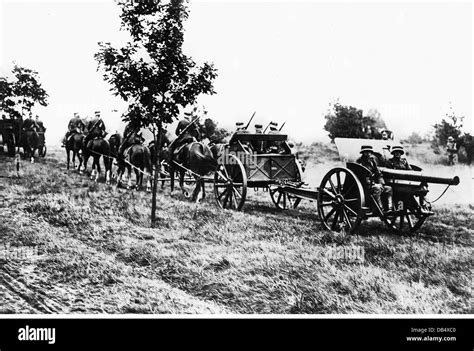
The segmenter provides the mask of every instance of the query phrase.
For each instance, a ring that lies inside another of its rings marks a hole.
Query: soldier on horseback
[[[139,127],[135,125],[130,121],[125,128],[123,141],[120,146],[118,150],[118,155],[119,159],[123,161],[125,158],[127,151],[131,146],[135,144],[140,145],[145,141],[141,133],[139,133]]]
[[[100,112],[96,110],[95,114],[95,118],[89,121],[87,125],[87,129],[88,133],[85,138],[83,143],[87,146],[88,143],[95,138],[103,138],[107,134],[105,130],[106,128],[104,123],[100,116]]]
[[[180,149],[184,145],[190,143],[194,141],[200,141],[201,135],[198,128],[195,123],[191,120],[191,113],[185,113],[184,118],[178,122],[178,124],[175,133],[178,137],[170,144],[169,151],[169,156],[172,158],[175,151]]]
[[[24,121],[23,124],[23,130],[26,131],[36,131],[36,132],[40,130],[40,128],[36,121],[33,118],[31,114],[30,114],[29,118]]]
[[[85,126],[85,122],[80,118],[78,113],[76,111],[73,118],[69,121],[68,128],[68,130],[64,138],[63,138],[61,147],[65,147],[67,141],[72,135],[76,133],[80,133],[84,132]]]

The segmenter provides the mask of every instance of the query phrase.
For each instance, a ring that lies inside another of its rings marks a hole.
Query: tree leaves
[[[14,117],[22,117],[21,109],[25,109],[27,112],[31,112],[31,108],[37,103],[43,106],[47,106],[48,95],[39,82],[38,72],[32,70],[21,66],[15,65],[12,71],[15,78],[12,82],[4,77],[0,77],[0,108]]]
[[[147,127],[151,123],[170,123],[178,116],[180,109],[194,103],[200,94],[214,94],[213,82],[217,75],[216,69],[209,62],[199,66],[181,51],[184,39],[184,30],[183,23],[189,16],[187,1],[172,0],[166,2],[160,1],[121,2],[122,10],[120,17],[122,22],[122,28],[128,30],[133,40],[121,49],[115,49],[108,43],[99,43],[99,50],[94,56],[98,64],[98,68],[104,72],[104,79],[110,83],[114,94],[120,96],[126,101],[132,101],[129,109],[123,119],[129,121],[140,121],[141,126]]]

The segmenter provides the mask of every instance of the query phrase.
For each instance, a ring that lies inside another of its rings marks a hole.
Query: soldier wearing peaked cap
[[[191,118],[193,113],[187,112],[184,113],[184,118],[179,121],[176,129],[175,133],[177,137],[171,144],[169,148],[169,157],[173,157],[175,150],[178,150],[182,146],[186,144],[190,143],[194,141],[201,141],[201,135],[197,123],[192,123]]]
[[[270,153],[279,153],[280,151],[281,146],[281,142],[279,141],[269,141],[267,144],[267,152]],[[274,122],[270,122],[270,130],[267,134],[274,135],[279,135],[280,133],[278,129],[278,123]]]
[[[448,165],[453,165],[456,163],[456,159],[457,153],[458,152],[456,143],[453,137],[449,135],[448,140],[446,145],[448,156]]]
[[[280,134],[278,130],[278,123],[274,122],[270,122],[270,130],[269,134]]]
[[[400,157],[405,153],[403,147],[399,145],[392,147],[391,154],[394,156],[388,160],[388,164],[390,168],[401,170],[412,170],[412,169],[408,162],[405,158]]]
[[[412,170],[412,168],[406,159],[401,157],[405,153],[402,145],[397,145],[392,147],[391,154],[394,156],[388,160],[388,166],[393,169],[398,170]],[[429,206],[426,201],[425,197],[428,191],[428,187],[426,183],[421,183],[418,190],[419,204],[420,205],[418,210],[422,213],[432,213]],[[401,188],[396,191],[403,191],[403,189]]]
[[[356,162],[361,165],[365,167],[371,173],[367,180],[367,185],[369,186],[371,194],[373,195],[380,209],[388,213],[393,212],[393,203],[392,198],[393,192],[392,187],[386,185],[384,180],[382,174],[378,168],[376,161],[373,156],[373,149],[371,145],[363,145],[360,152],[362,155]],[[387,209],[383,204],[382,199],[382,195],[386,196],[387,204]]]
[[[267,148],[267,144],[265,141],[259,140],[254,140],[252,143],[252,147],[255,152],[259,153],[263,153],[266,148]],[[263,125],[261,124],[255,124],[255,134],[263,134]]]
[[[249,132],[245,127],[243,122],[236,122],[236,128],[235,133],[244,134],[249,134]]]
[[[88,133],[84,139],[84,143],[87,147],[88,142],[93,139],[96,138],[101,138],[105,137],[106,133],[106,127],[103,121],[100,116],[100,111],[96,111],[95,113],[95,117],[90,120],[87,125],[87,129]]]

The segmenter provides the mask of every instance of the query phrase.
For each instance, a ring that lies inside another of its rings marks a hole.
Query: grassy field
[[[434,204],[436,215],[428,220],[415,237],[394,236],[377,220],[365,222],[358,236],[346,236],[323,230],[318,220],[315,204],[306,202],[296,210],[282,212],[275,209],[267,192],[251,193],[243,213],[219,209],[210,190],[204,204],[193,204],[179,194],[170,198],[168,188],[158,193],[158,228],[150,228],[150,193],[130,191],[92,182],[86,177],[65,169],[63,150],[57,149],[36,164],[22,163],[21,178],[16,178],[11,160],[0,154],[0,313],[103,313],[250,314],[406,313],[472,313],[473,222],[474,208],[471,202]],[[324,163],[308,158],[311,184],[315,185],[336,160],[331,158]],[[357,260],[330,255],[338,250],[351,248],[363,250],[364,255]],[[37,253],[25,258],[12,254],[28,247],[37,248]]]

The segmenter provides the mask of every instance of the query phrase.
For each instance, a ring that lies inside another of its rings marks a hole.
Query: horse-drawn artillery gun
[[[459,177],[444,178],[428,175],[415,165],[411,165],[412,170],[397,170],[386,167],[390,148],[394,142],[390,140],[379,140],[336,138],[336,144],[342,165],[329,170],[321,180],[319,187],[313,188],[304,182],[302,163],[289,145],[287,134],[255,134],[243,132],[235,132],[227,144],[215,145],[211,147],[213,155],[217,162],[213,178],[201,176],[178,164],[175,165],[183,172],[187,172],[205,183],[213,183],[215,197],[219,206],[226,209],[242,210],[246,201],[248,188],[261,189],[268,191],[275,206],[280,209],[296,209],[303,199],[316,201],[318,214],[322,224],[326,229],[341,232],[356,233],[362,221],[375,217],[378,218],[393,231],[402,234],[412,233],[418,230],[429,216],[433,215],[430,204],[426,199],[429,183],[444,184],[449,186],[459,184]],[[371,193],[368,180],[371,176],[370,170],[354,161],[358,158],[361,145],[372,145],[378,165],[387,186],[392,187],[395,209],[391,211],[384,211]],[[267,147],[259,148],[264,143]],[[265,152],[254,152],[259,149]]]
[[[400,234],[412,233],[418,230],[429,216],[434,212],[423,210],[420,200],[424,201],[427,206],[431,207],[425,198],[428,192],[428,183],[451,185],[456,185],[460,182],[459,177],[445,178],[428,175],[419,167],[412,165],[412,170],[395,170],[383,166],[379,168],[385,180],[385,184],[393,188],[393,201],[396,207],[394,211],[386,212],[379,205],[370,191],[368,180],[371,174],[367,168],[355,162],[359,154],[360,146],[373,144],[379,164],[384,164],[384,148],[388,146],[386,141],[359,139],[335,139],[343,166],[333,168],[324,175],[319,186],[315,189],[309,187],[301,181],[295,183],[276,180],[270,187],[272,198],[279,208],[296,208],[302,198],[317,202],[318,214],[322,224],[326,229],[341,232],[355,233],[362,221],[374,217],[378,217],[392,230]]]

